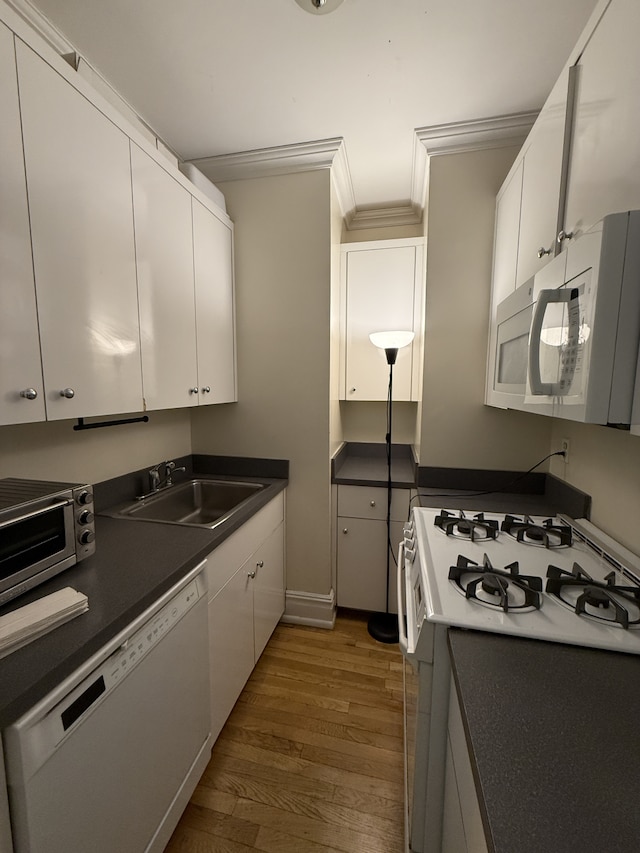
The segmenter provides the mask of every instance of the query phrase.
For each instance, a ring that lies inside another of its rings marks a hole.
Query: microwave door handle
[[[71,505],[72,501],[69,499],[61,499],[49,504],[45,507],[35,509],[20,516],[11,518],[0,522],[0,529],[38,516],[50,511],[52,508],[63,507]]]
[[[404,542],[399,543],[398,558],[397,583],[397,600],[398,616],[399,638],[399,643],[401,651],[404,655],[408,655],[408,639],[405,627],[405,621],[403,604],[404,598],[404,586],[403,579],[405,574],[404,555]]]
[[[535,305],[531,326],[528,353],[528,370],[531,393],[536,396],[554,396],[561,392],[559,383],[548,383],[542,382],[540,368],[540,350],[542,326],[545,312],[549,304],[567,302],[571,300],[574,291],[565,289],[546,289],[539,292]]]

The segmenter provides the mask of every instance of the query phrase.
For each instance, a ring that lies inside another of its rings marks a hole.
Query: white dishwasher
[[[163,850],[209,760],[211,748],[206,584],[201,563],[69,678],[3,733],[14,849],[16,853],[156,853]]]

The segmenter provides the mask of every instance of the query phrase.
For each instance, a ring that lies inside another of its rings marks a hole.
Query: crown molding
[[[429,157],[434,156],[521,145],[526,138],[538,115],[536,112],[525,112],[466,122],[456,122],[419,128],[415,130],[417,140],[421,143]]]
[[[292,144],[221,155],[191,159],[189,161],[215,183],[286,174],[313,170],[330,168],[343,145],[343,138],[331,138],[323,140]]]
[[[71,54],[75,54],[75,48],[57,28],[28,0],[4,0],[7,4],[24,22],[53,48],[55,52],[64,57]]]

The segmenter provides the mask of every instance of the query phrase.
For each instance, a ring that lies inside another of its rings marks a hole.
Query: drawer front
[[[379,487],[357,486],[338,486],[338,516],[345,517],[385,520],[387,516],[387,489]],[[411,491],[407,489],[392,489],[391,518],[395,521],[406,521],[408,517]]]
[[[281,492],[271,501],[217,547],[207,558],[207,577],[210,601],[232,576],[282,522],[284,518],[284,509],[285,493]]]

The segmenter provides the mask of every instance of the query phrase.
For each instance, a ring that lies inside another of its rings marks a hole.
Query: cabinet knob
[[[189,393],[192,394],[198,394],[199,389],[197,388],[199,387],[193,387],[189,388]]]
[[[552,252],[552,248],[545,249],[544,247],[540,247],[537,252],[537,257],[540,259],[544,257],[546,255],[550,255]]]
[[[253,579],[256,577],[256,573],[255,571],[251,571],[249,572],[248,573],[248,578]]]
[[[202,392],[205,393],[210,393],[211,389],[210,386],[207,385],[202,388]]]
[[[355,393],[356,389],[356,387],[352,387],[351,389],[350,387],[350,393]]]
[[[560,245],[565,239],[568,240],[572,239],[574,235],[573,232],[567,232],[561,229],[557,236],[557,241]]]
[[[256,565],[257,568],[263,568],[264,564],[265,563],[261,560],[257,562]]]
[[[29,400],[33,400],[37,398],[37,391],[32,388],[28,388],[20,391],[20,397],[25,398]]]
[[[60,391],[60,396],[69,399],[73,398],[75,396],[75,392],[74,389],[70,388],[66,388]]]
[[[377,506],[376,505],[375,499],[370,501],[370,506],[373,507]]]
[[[345,527],[342,532],[344,533],[342,534],[348,534],[348,528]]]

